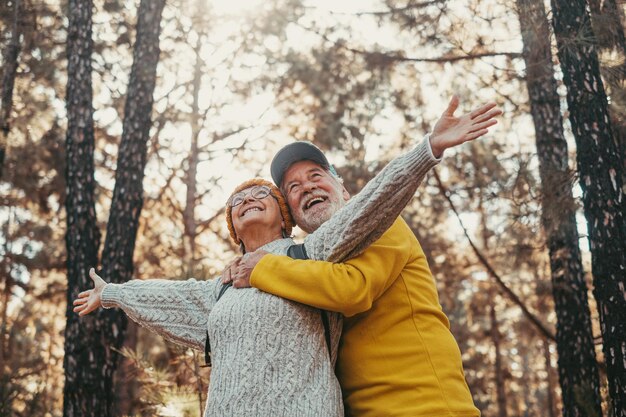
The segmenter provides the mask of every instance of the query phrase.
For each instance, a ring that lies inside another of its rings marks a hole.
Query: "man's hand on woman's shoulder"
[[[261,249],[256,251],[246,254],[236,259],[226,267],[222,275],[222,282],[225,284],[232,282],[234,288],[246,288],[251,287],[250,282],[251,274],[254,268],[264,255],[269,253]]]

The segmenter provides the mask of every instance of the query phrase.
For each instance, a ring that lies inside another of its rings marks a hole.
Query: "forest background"
[[[624,1],[615,0],[564,1],[494,0],[370,0],[366,1],[220,0],[7,0],[0,2],[2,105],[0,115],[0,415],[31,416],[134,415],[201,416],[210,374],[199,353],[177,347],[127,321],[120,313],[102,312],[79,320],[67,303],[91,285],[85,271],[95,265],[107,281],[122,282],[130,278],[213,279],[237,253],[225,226],[224,203],[234,186],[252,176],[269,177],[268,161],[281,146],[294,140],[310,140],[325,151],[354,194],[388,161],[416,144],[429,131],[453,93],[460,95],[463,112],[491,100],[505,110],[495,130],[483,139],[447,152],[441,165],[431,173],[403,214],[424,248],[437,283],[440,300],[462,352],[466,377],[476,404],[485,416],[626,416],[626,226],[623,194],[626,175]]]

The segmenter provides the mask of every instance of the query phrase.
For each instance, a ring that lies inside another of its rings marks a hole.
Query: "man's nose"
[[[303,184],[303,188],[305,192],[310,192],[316,189],[317,187],[317,186],[314,182],[310,181],[308,181]]]

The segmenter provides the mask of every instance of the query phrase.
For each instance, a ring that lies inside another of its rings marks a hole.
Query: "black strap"
[[[287,256],[291,257],[292,259],[305,260],[309,259],[305,249],[304,244],[299,244],[297,245],[293,245],[288,248],[287,252]]]
[[[226,291],[226,290],[232,286],[232,281],[225,284],[223,284],[218,295],[216,302],[221,298]]]
[[[321,318],[324,329],[325,335],[326,344],[330,360],[332,361],[331,348],[331,338],[329,326],[329,321],[327,313],[325,310],[320,310]]]
[[[210,354],[211,350],[209,338],[208,330],[206,331],[205,348],[204,354],[205,358],[205,363],[204,367],[210,367],[211,365],[211,358]],[[232,286],[232,282],[230,282],[226,284],[223,284],[218,295],[216,302],[223,296],[227,289],[231,287]]]
[[[204,353],[205,361],[205,365],[201,366],[202,367],[210,367],[212,366],[210,353],[211,349],[210,346],[208,330],[206,331],[205,348]]]

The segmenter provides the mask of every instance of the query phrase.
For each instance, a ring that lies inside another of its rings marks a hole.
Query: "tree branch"
[[[362,50],[347,46],[344,40],[332,40],[325,34],[319,32],[312,28],[296,23],[302,28],[319,36],[338,47],[356,54],[362,55],[370,62],[415,62],[438,63],[447,63],[465,60],[473,60],[487,57],[504,56],[515,58],[519,58],[523,55],[519,52],[501,52],[495,51],[461,55],[450,55],[431,58],[419,57],[408,57],[397,51],[386,51],[388,52],[374,51],[374,52]]]
[[[501,276],[497,273],[489,262],[474,243],[462,221],[459,214],[450,197],[450,194],[441,181],[436,171],[433,171],[439,190],[448,202],[452,210],[456,216],[472,249],[480,262],[494,279],[502,290],[509,298],[515,304],[522,310],[523,315],[527,317],[537,328],[539,332],[552,341],[557,341],[553,332],[531,312],[527,308],[524,303],[504,282]]]
[[[408,5],[401,7],[392,7],[390,6],[388,10],[374,11],[350,12],[342,12],[330,11],[330,15],[347,15],[360,17],[361,16],[370,16],[381,17],[391,15],[399,14],[434,5],[441,4],[445,4],[445,0],[429,0],[431,1],[426,1],[414,3],[409,3]],[[314,6],[306,7],[304,9],[320,9]]]

